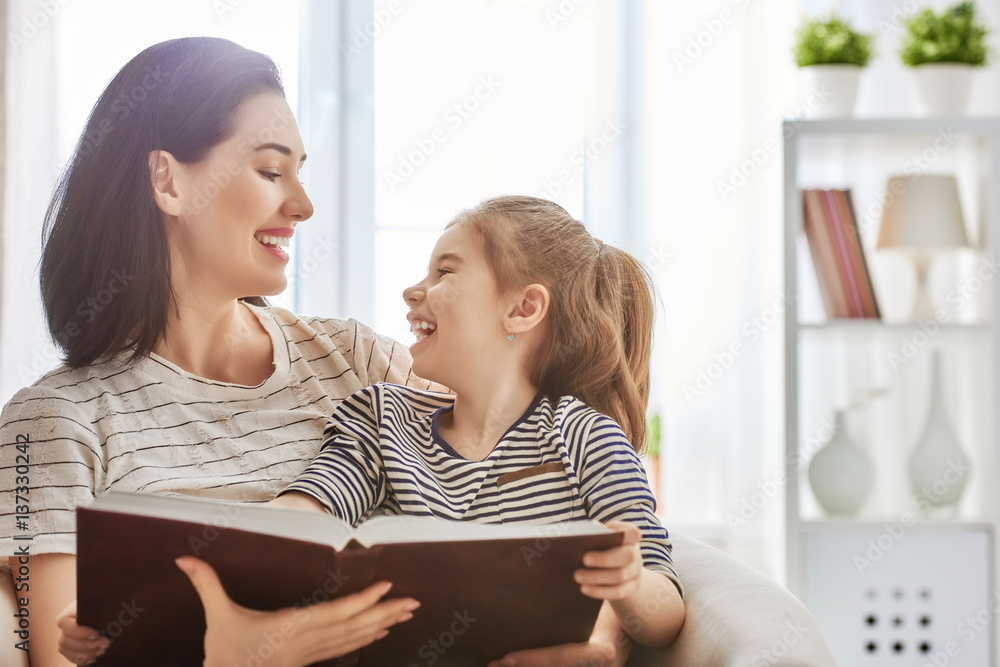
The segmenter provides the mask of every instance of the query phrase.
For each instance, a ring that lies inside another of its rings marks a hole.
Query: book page
[[[357,539],[366,546],[394,543],[493,540],[527,538],[554,538],[573,535],[590,535],[611,532],[600,522],[586,520],[549,524],[487,524],[459,521],[453,521],[431,517],[384,515],[371,518],[357,528]]]
[[[113,491],[100,496],[88,507],[95,510],[197,523],[223,528],[229,528],[322,544],[328,544],[340,551],[353,536],[353,530],[347,523],[336,517],[320,513],[250,504],[241,504],[211,499],[207,499]]]

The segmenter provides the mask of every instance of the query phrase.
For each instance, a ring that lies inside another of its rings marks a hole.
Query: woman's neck
[[[482,460],[486,458],[509,428],[521,417],[534,400],[538,390],[523,377],[509,377],[469,389],[463,389],[457,393],[453,410],[443,413],[438,424],[439,432],[458,454],[469,460]]]
[[[153,351],[182,369],[197,376],[218,381],[254,386],[264,381],[273,371],[273,350],[269,335],[257,318],[244,303],[233,300],[209,305],[202,303],[178,303],[176,312],[171,311],[164,336]]]

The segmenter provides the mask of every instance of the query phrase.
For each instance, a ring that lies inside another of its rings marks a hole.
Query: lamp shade
[[[951,247],[968,245],[963,214],[955,176],[948,174],[941,175],[926,174],[915,176],[899,176],[891,177],[887,186],[887,199],[881,220],[877,244],[877,248],[903,248],[926,249]]]

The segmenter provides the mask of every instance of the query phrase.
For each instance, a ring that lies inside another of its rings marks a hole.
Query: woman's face
[[[279,294],[286,286],[285,267],[288,261],[287,248],[295,226],[312,215],[314,209],[297,175],[306,157],[302,140],[292,113],[285,99],[277,94],[267,93],[248,98],[235,113],[233,135],[213,148],[205,160],[197,164],[179,165],[177,189],[180,194],[181,212],[169,225],[174,287],[182,299],[200,293],[202,297],[232,299],[246,296]]]

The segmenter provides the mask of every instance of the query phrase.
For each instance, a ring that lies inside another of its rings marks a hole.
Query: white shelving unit
[[[790,301],[784,331],[786,583],[805,602],[823,626],[840,664],[924,664],[955,641],[960,654],[947,656],[949,665],[982,665],[995,660],[994,631],[977,633],[969,642],[954,634],[971,600],[989,610],[999,564],[993,542],[1000,515],[1000,431],[997,427],[997,387],[1000,380],[1000,339],[995,322],[1000,309],[1000,273],[979,316],[920,322],[900,320],[828,320],[823,310],[803,229],[802,188],[851,188],[863,244],[870,266],[887,176],[956,173],[971,242],[990,258],[1000,238],[1000,118],[899,119],[788,120],[784,122],[784,285]],[[948,412],[964,449],[972,455],[973,469],[956,515],[928,518],[916,511],[906,477],[907,458],[923,429],[930,392],[931,347],[941,350]],[[849,424],[851,437],[866,448],[876,468],[874,490],[857,518],[826,518],[813,497],[805,473],[836,407],[843,409],[854,396],[878,388],[884,392]],[[1000,598],[990,612],[989,627],[996,629]],[[878,294],[884,315],[894,307]]]

